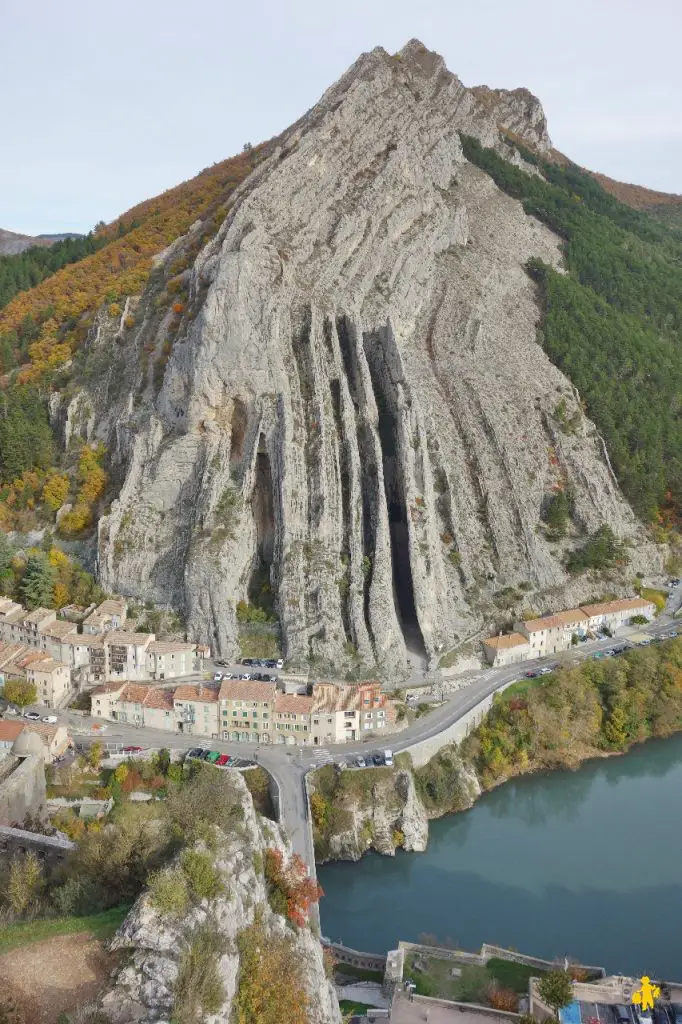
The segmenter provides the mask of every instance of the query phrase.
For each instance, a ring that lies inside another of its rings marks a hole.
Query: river
[[[395,947],[399,939],[415,941],[424,934],[454,941],[462,949],[477,949],[484,940],[546,958],[568,954],[584,963],[602,965],[610,972],[652,976],[682,981],[682,734],[669,739],[648,742],[624,756],[589,762],[578,771],[545,773],[516,779],[483,796],[471,810],[430,823],[428,851],[418,854],[399,852],[394,859],[369,854],[358,863],[335,863],[319,867],[318,876],[326,895],[321,902],[322,933],[359,950],[382,952]]]

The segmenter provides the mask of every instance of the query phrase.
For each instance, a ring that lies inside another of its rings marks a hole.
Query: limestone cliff
[[[287,859],[291,851],[277,826],[257,815],[243,779],[239,776],[230,780],[240,794],[244,815],[233,833],[221,835],[214,861],[225,887],[224,895],[210,900],[203,900],[180,918],[161,913],[152,903],[148,892],[141,896],[112,941],[112,948],[126,951],[126,957],[114,978],[112,988],[101,998],[101,1007],[111,1024],[169,1022],[180,986],[177,980],[185,970],[184,990],[190,989],[187,964],[198,935],[209,926],[219,953],[218,974],[222,990],[222,1004],[219,1010],[201,1017],[213,1024],[227,1024],[236,1017],[235,1009],[241,974],[240,936],[258,919],[261,923],[265,942],[274,937],[287,940],[290,955],[308,996],[307,1024],[341,1024],[341,1016],[333,985],[326,976],[320,943],[308,928],[292,928],[283,917],[269,909],[263,872],[265,849],[279,849]],[[197,964],[195,983],[205,974],[206,963]],[[289,977],[278,980],[281,986],[292,983],[291,971]]]
[[[238,190],[223,225],[181,277],[188,296],[167,364],[153,386],[146,362],[164,352],[172,314],[159,316],[156,300],[179,253],[190,252],[200,224],[161,258],[129,328],[100,317],[94,343],[115,349],[121,372],[91,381],[88,396],[54,411],[70,432],[92,430],[92,400],[97,408],[96,433],[108,442],[121,493],[99,526],[98,566],[105,587],[183,609],[191,633],[225,655],[236,653],[236,603],[247,596],[254,578],[270,578],[289,664],[321,659],[340,667],[349,651],[386,672],[405,673],[412,654],[431,662],[494,617],[493,593],[518,585],[538,611],[562,604],[570,590],[562,562],[565,547],[605,522],[634,546],[627,581],[636,569],[649,570],[657,557],[613,479],[603,445],[569,381],[551,364],[535,338],[540,315],[534,286],[523,269],[530,256],[560,268],[560,240],[464,158],[459,132],[466,132],[518,162],[506,131],[546,153],[551,148],[542,107],[529,92],[465,88],[439,58],[414,40],[394,57],[379,49],[364,55],[281,140]],[[560,481],[575,491],[573,538],[552,544],[539,525],[543,503]],[[570,602],[594,595],[595,581],[571,582]],[[570,434],[558,429],[552,413],[560,402],[576,426]],[[611,580],[609,590],[625,589],[624,578]]]

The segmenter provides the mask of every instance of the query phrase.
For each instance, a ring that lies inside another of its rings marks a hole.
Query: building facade
[[[519,663],[529,659],[531,655],[531,647],[528,637],[518,632],[490,638],[483,641],[483,649],[486,662],[493,667],[502,667]]]

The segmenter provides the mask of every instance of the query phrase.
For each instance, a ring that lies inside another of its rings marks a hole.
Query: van
[[[393,766],[393,755],[391,750],[385,750],[383,754],[384,762],[385,766]]]

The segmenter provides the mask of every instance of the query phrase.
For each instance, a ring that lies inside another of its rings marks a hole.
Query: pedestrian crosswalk
[[[317,766],[319,767],[326,764],[333,763],[334,759],[330,752],[325,748],[315,748],[313,752],[313,757]]]

